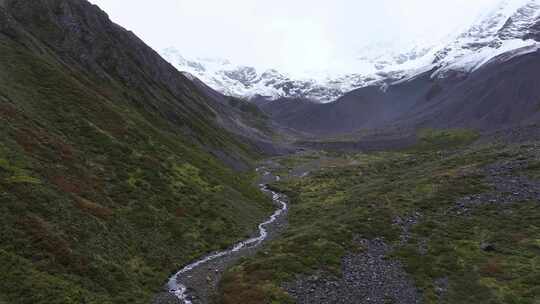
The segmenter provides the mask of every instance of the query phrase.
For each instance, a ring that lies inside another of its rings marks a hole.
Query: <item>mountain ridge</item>
[[[391,51],[378,47],[361,50],[356,60],[359,65],[368,66],[367,70],[333,75],[322,73],[322,77],[297,77],[275,70],[259,70],[255,67],[239,66],[227,60],[186,60],[174,47],[159,52],[179,70],[187,72],[202,80],[211,87],[225,94],[248,99],[264,98],[271,100],[282,98],[305,99],[325,103],[331,102],[356,89],[369,86],[378,86],[383,89],[394,82],[407,80],[433,69],[433,77],[443,78],[456,73],[469,73],[501,54],[525,47],[532,47],[538,45],[539,31],[537,22],[540,15],[540,2],[536,0],[500,0],[492,10],[484,13],[469,25],[437,43],[427,43],[423,45],[411,45],[408,50],[399,52]]]

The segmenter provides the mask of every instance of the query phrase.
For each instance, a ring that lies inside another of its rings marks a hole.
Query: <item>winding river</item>
[[[187,274],[197,268],[202,267],[206,264],[217,259],[226,257],[233,254],[240,254],[242,251],[253,248],[258,246],[268,238],[268,233],[267,226],[273,223],[287,211],[288,206],[283,195],[270,190],[266,184],[261,184],[260,187],[261,191],[272,194],[273,201],[279,208],[272,214],[270,218],[258,226],[259,232],[258,236],[240,242],[236,244],[229,249],[224,251],[214,253],[204,257],[184,267],[169,279],[168,288],[169,292],[173,294],[185,304],[193,304],[188,293],[188,287],[181,280],[182,276]],[[265,172],[265,176],[271,173]],[[278,176],[275,180],[279,180]]]

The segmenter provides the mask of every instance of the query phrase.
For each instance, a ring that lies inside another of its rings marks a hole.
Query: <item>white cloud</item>
[[[358,50],[365,46],[380,43],[390,43],[397,48],[410,45],[419,41],[436,41],[474,18],[487,6],[495,4],[501,0],[333,0],[272,0],[152,0],[90,0],[107,12],[114,21],[133,31],[157,50],[173,45],[188,56],[227,58],[234,62],[264,67],[276,67],[289,72],[295,72],[330,68],[338,62],[345,65],[354,58]]]

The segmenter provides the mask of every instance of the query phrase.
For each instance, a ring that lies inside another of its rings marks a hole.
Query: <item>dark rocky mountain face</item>
[[[333,103],[325,104],[301,103],[297,105],[283,101],[264,104],[263,109],[279,122],[303,132],[331,135],[353,132],[361,129],[394,128],[413,129],[423,127],[457,128],[469,127],[487,131],[500,128],[532,123],[540,121],[540,84],[537,76],[540,63],[540,53],[533,49],[522,54],[523,49],[498,56],[483,67],[469,74],[458,73],[448,74],[445,78],[435,79],[431,78],[432,72],[428,72],[408,81],[392,85],[384,90],[378,87],[366,87],[351,92]]]
[[[540,52],[535,51],[531,53],[511,58],[513,54],[502,55],[489,64],[471,74],[464,80],[454,83],[441,83],[442,89],[427,103],[402,116],[400,124],[409,125],[428,125],[442,128],[457,127],[464,127],[490,131],[504,128],[540,122],[540,82],[538,76],[540,65]]]
[[[451,39],[442,47],[434,49],[422,56],[432,56],[431,65],[404,73],[401,80],[392,80],[391,75],[385,76],[388,84],[363,87],[345,94],[335,102],[319,105],[307,102],[294,103],[298,98],[283,98],[273,102],[266,102],[262,106],[267,113],[282,124],[306,133],[332,135],[372,129],[414,129],[424,127],[470,127],[486,131],[538,121],[537,100],[537,74],[534,70],[538,63],[540,8],[538,1],[500,1],[480,19],[463,32]]]
[[[401,114],[412,108],[420,98],[428,92],[431,81],[428,76],[418,78],[415,82],[408,82],[390,87],[385,92],[378,87],[368,87],[356,90],[346,94],[335,102],[327,104],[318,104],[307,102],[294,104],[295,101],[276,103],[270,103],[262,107],[278,122],[307,133],[324,134],[337,134],[351,132],[363,128],[375,128],[384,126],[395,119]],[[400,99],[400,103],[394,103],[395,99]],[[287,111],[286,107],[291,107],[292,111]]]
[[[534,39],[538,41],[535,37],[537,33],[537,30],[535,30],[540,22],[538,12],[540,9],[540,4],[535,1],[530,1],[521,7],[509,18],[501,29],[497,32],[497,36],[502,39],[516,38],[523,39]]]
[[[158,56],[133,34],[110,22],[107,15],[96,7],[85,1],[8,1],[9,12],[18,23],[24,25],[24,30],[43,41],[64,60],[67,64],[74,65],[91,72],[105,82],[113,80],[118,80],[131,87],[136,87],[145,93],[141,98],[151,95],[156,90],[155,85],[147,82],[151,79],[164,84],[174,94],[181,96],[185,90],[187,82],[182,75],[178,73]]]
[[[240,131],[244,136],[260,140],[259,134],[254,134],[231,122],[232,113],[230,107],[225,106],[180,73],[132,33],[111,22],[106,14],[97,7],[83,0],[69,1],[55,0],[32,3],[24,1],[8,1],[9,10],[12,17],[24,26],[25,31],[40,39],[59,56],[64,63],[84,73],[90,73],[98,85],[103,86],[106,91],[111,84],[117,87],[124,86],[122,96],[150,111],[156,111],[172,123],[194,129],[207,125],[218,124],[226,121],[228,129],[232,131]],[[196,136],[203,130],[191,130],[190,134]],[[205,142],[204,138],[200,137],[196,139]]]
[[[537,41],[540,41],[540,21],[538,22],[537,22],[531,27],[529,33],[524,37],[527,39],[533,39]]]

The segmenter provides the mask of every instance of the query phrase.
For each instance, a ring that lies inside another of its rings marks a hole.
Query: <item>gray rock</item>
[[[494,244],[488,243],[483,243],[480,245],[480,249],[487,252],[492,252],[496,251],[496,248]]]
[[[313,276],[299,277],[296,281],[288,283],[283,286],[298,304],[324,304],[328,303],[349,304],[363,303],[378,304],[394,303],[411,304],[421,303],[421,297],[412,280],[405,272],[401,264],[397,261],[387,260],[386,255],[393,249],[381,239],[372,240],[358,240],[359,245],[367,250],[362,253],[351,253],[342,258],[342,277],[338,278],[328,274],[320,273]]]
[[[525,176],[520,174],[529,165],[530,159],[538,158],[538,151],[534,148],[529,156],[519,160],[499,162],[488,166],[480,171],[486,176],[487,183],[492,187],[491,191],[484,193],[465,197],[457,201],[455,205],[450,212],[459,215],[466,215],[474,206],[484,204],[509,204],[530,201],[540,201],[540,181],[532,180]]]

